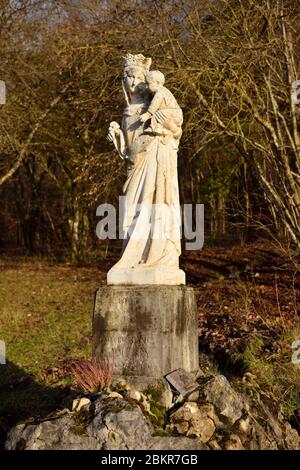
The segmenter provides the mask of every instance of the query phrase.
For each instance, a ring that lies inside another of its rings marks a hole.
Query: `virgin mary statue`
[[[107,284],[165,284],[172,285],[185,284],[185,273],[179,269],[179,258],[181,251],[181,216],[179,200],[177,165],[177,155],[179,142],[181,135],[182,113],[168,113],[158,109],[154,115],[160,131],[155,132],[150,125],[150,121],[142,122],[141,115],[147,112],[153,98],[146,84],[146,78],[151,66],[151,59],[140,54],[136,55],[127,54],[125,58],[124,74],[122,84],[126,103],[120,127],[115,121],[110,124],[108,139],[113,142],[121,158],[125,160],[127,168],[127,178],[124,185],[122,201],[123,245],[121,259],[108,271]]]

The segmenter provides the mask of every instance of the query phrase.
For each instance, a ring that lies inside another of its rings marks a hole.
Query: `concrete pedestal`
[[[196,373],[198,369],[198,317],[194,289],[186,286],[109,286],[101,288],[97,291],[95,300],[93,324],[93,353],[96,357],[108,359],[113,365],[114,378],[125,378],[128,382],[146,386],[162,379],[165,374],[177,368],[182,368],[189,372]]]

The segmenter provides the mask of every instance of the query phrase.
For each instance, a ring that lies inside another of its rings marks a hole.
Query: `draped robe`
[[[147,125],[140,122],[140,114],[145,111],[145,102],[128,105],[123,114],[122,128],[125,138],[127,150],[127,177],[123,190],[124,201],[123,210],[123,243],[122,256],[112,269],[145,267],[178,269],[181,249],[181,215],[180,211],[177,166],[177,156],[179,140],[172,134],[166,137],[158,135],[152,135],[145,132]]]

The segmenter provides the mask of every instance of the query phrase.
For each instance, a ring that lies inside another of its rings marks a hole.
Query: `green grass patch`
[[[18,269],[5,269],[0,271],[0,338],[5,341],[8,360],[29,373],[34,375],[36,379],[45,379],[43,372],[47,368],[55,367],[60,360],[70,357],[87,356],[91,354],[91,327],[94,293],[101,283],[96,270],[91,270],[67,267],[58,267],[30,268],[26,265]]]
[[[256,381],[259,386],[273,396],[278,404],[281,405],[282,410],[286,418],[291,418],[295,413],[300,411],[300,365],[296,365],[292,363],[292,350],[291,346],[294,340],[300,338],[300,333],[298,328],[293,328],[285,330],[279,340],[274,345],[270,338],[265,338],[257,337],[248,345],[243,353],[237,356],[237,359],[242,361],[246,370],[250,372],[256,376]]]
[[[76,268],[68,265],[54,266],[29,261],[17,264],[0,263],[0,339],[6,342],[7,365],[0,365],[0,436],[7,427],[33,416],[44,415],[59,407],[64,396],[69,393],[72,380],[63,365],[75,357],[87,357],[91,355],[92,317],[95,290],[101,286],[104,276],[97,268]]]

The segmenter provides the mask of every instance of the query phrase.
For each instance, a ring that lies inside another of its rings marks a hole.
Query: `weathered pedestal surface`
[[[182,368],[189,372],[196,372],[198,368],[198,323],[196,303],[194,289],[186,286],[148,285],[144,286],[109,286],[100,288],[96,293],[93,323],[93,354],[100,358],[106,358],[113,363],[114,378],[125,377],[128,382],[146,385],[161,380],[166,373],[178,368]]]

